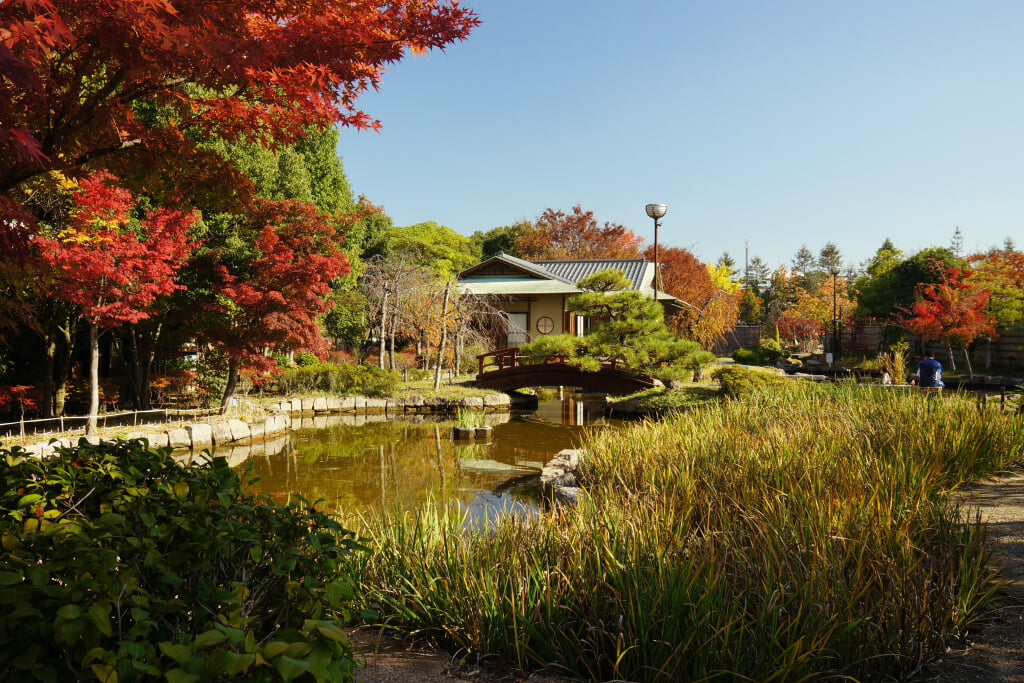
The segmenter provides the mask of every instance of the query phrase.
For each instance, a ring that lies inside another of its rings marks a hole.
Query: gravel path
[[[978,625],[966,650],[951,652],[929,672],[929,680],[954,683],[1024,683],[1024,471],[1017,470],[1008,475],[983,481],[965,491],[969,504],[977,506],[988,525],[990,540],[995,547],[1004,575],[1009,581],[1004,590],[1004,598],[998,609]]]

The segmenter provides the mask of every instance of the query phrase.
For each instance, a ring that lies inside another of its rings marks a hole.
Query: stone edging
[[[221,419],[203,423],[185,424],[162,431],[133,431],[126,434],[125,439],[146,438],[151,447],[169,447],[175,450],[200,450],[204,448],[262,441],[268,437],[281,434],[299,426],[301,420],[292,417],[351,414],[359,415],[376,414],[394,415],[442,413],[451,412],[459,408],[480,410],[484,412],[509,412],[510,400],[508,394],[488,394],[484,396],[455,399],[412,397],[405,399],[377,399],[362,397],[322,397],[286,400],[268,407],[275,412],[260,421],[249,423],[236,419]],[[46,442],[34,443],[23,448],[36,458],[53,455],[57,447],[72,447],[82,439],[95,445],[115,438],[92,436],[88,437],[53,439]]]
[[[580,494],[580,488],[575,473],[579,467],[583,453],[581,449],[564,449],[556,454],[543,468],[540,477],[542,495],[557,504],[561,503],[576,504]]]

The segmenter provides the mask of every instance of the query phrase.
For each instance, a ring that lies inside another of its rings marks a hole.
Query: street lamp
[[[667,212],[667,205],[654,203],[646,205],[645,209],[648,216],[654,219],[654,278],[653,285],[655,302],[657,301],[658,291],[658,279],[659,275],[658,266],[658,235],[659,219],[665,216]]]
[[[841,268],[837,265],[833,265],[828,269],[833,278],[833,346],[834,362],[838,362],[840,347],[838,332],[837,297],[837,278]]]

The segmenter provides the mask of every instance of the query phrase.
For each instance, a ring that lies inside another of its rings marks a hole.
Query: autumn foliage
[[[8,0],[0,5],[0,193],[35,175],[54,168],[71,171],[92,160],[146,146],[189,157],[197,138],[211,137],[280,143],[295,141],[305,127],[326,127],[337,123],[363,128],[378,125],[355,106],[359,94],[378,85],[384,68],[409,52],[420,52],[465,38],[478,21],[472,12],[449,0],[399,0],[383,3],[367,0],[237,0],[228,3],[200,0]]]
[[[312,205],[298,202],[261,200],[256,210],[248,218],[254,249],[251,258],[231,269],[212,252],[217,282],[215,301],[207,307],[217,314],[217,322],[212,326],[210,336],[227,349],[230,355],[256,362],[270,362],[259,350],[269,347],[281,350],[302,349],[325,355],[328,347],[315,318],[329,309],[330,280],[348,272],[348,261],[338,248],[340,241],[339,228],[334,218],[318,213]]]
[[[630,230],[621,225],[609,222],[599,225],[592,211],[584,211],[580,205],[575,205],[570,215],[563,211],[547,208],[535,221],[524,224],[522,231],[515,240],[514,249],[517,255],[527,260],[584,259],[605,259],[638,258],[642,239]]]
[[[672,328],[683,337],[697,342],[706,347],[723,337],[727,332],[735,327],[738,308],[738,295],[722,288],[713,278],[709,268],[688,250],[675,247],[660,247],[658,254],[659,271],[661,275],[659,289],[677,298],[681,303],[682,311],[673,316],[671,322]],[[645,259],[654,262],[654,246],[648,246],[643,253]]]
[[[174,278],[194,245],[187,233],[198,217],[193,213],[162,208],[148,213],[137,222],[133,215],[134,199],[129,191],[114,184],[116,179],[105,173],[97,173],[82,182],[69,223],[53,237],[39,236],[34,242],[44,262],[51,266],[48,275],[54,296],[77,306],[83,318],[101,328],[142,320],[149,315],[149,308],[158,296],[169,294],[181,287]]]
[[[995,336],[996,332],[991,322],[991,317],[985,310],[990,295],[988,291],[972,285],[969,280],[970,271],[957,268],[942,268],[940,272],[940,282],[920,287],[920,298],[911,308],[905,322],[906,329],[918,335],[924,343],[931,341],[939,341],[949,346],[957,345],[965,350],[965,358],[970,361],[965,349],[979,336]]]

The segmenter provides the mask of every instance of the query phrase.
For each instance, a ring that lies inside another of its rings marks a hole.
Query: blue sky
[[[830,240],[838,245],[848,263],[860,264],[889,236],[907,255],[929,245],[948,246],[959,225],[967,251],[981,251],[1011,238],[1024,248],[1024,1],[1005,0],[467,0],[484,22],[465,43],[397,64],[385,76],[380,90],[361,99],[362,109],[382,122],[382,133],[343,131],[339,147],[353,191],[384,207],[397,226],[432,220],[465,234],[536,217],[547,207],[566,210],[579,203],[599,220],[620,223],[653,241],[653,222],[644,214],[645,203],[660,202],[670,207],[659,231],[659,244],[688,248],[703,260],[714,260],[727,250],[742,267],[745,243],[771,267],[790,262],[803,243],[816,254]]]

